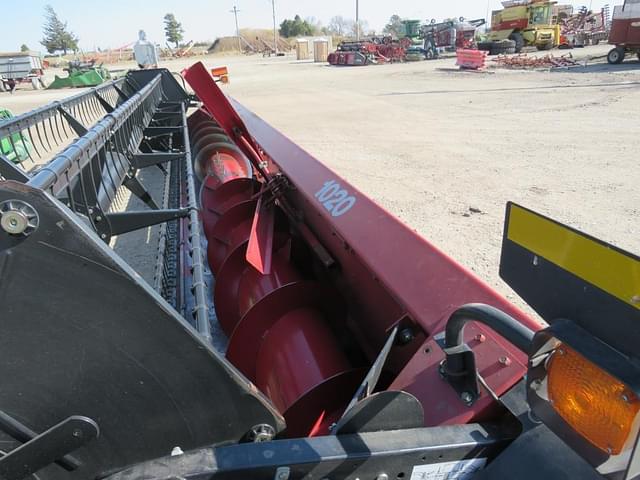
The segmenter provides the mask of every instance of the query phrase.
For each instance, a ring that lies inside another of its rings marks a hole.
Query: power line
[[[238,14],[240,10],[239,11],[235,5],[231,11],[230,9],[230,13],[233,13],[235,17],[236,33],[238,44],[238,48],[239,52],[242,52],[241,41],[241,39],[239,29],[238,18]]]

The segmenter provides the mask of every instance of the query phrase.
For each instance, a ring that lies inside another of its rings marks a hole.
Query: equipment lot
[[[640,133],[637,115],[640,105],[640,63],[633,58],[621,65],[594,64],[569,70],[545,71],[515,71],[491,68],[486,74],[455,71],[454,59],[364,67],[331,67],[325,64],[297,62],[292,58],[203,57],[208,67],[228,64],[232,81],[225,90],[429,240],[508,297],[522,304],[497,276],[505,203],[510,199],[630,251],[639,253],[638,216],[640,212],[640,169],[638,165],[637,143]],[[20,114],[57,98],[73,95],[78,90],[46,91],[18,90],[14,95],[0,94],[0,105]],[[604,55],[611,47],[603,45],[573,52],[585,56]],[[196,61],[192,58],[161,64],[175,72]]]

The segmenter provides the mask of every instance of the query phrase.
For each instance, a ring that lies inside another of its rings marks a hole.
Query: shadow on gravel
[[[623,64],[613,65],[606,63],[600,63],[583,66],[577,66],[565,68],[553,69],[550,71],[553,73],[610,73],[632,71],[640,71],[640,61],[636,60],[626,60]]]
[[[392,92],[379,94],[379,96],[392,96],[415,95],[442,94],[467,93],[482,93],[520,91],[536,91],[541,90],[572,89],[596,88],[611,87],[617,88],[626,87],[635,87],[640,86],[640,81],[625,81],[621,82],[611,82],[577,85],[549,85],[525,87],[492,88],[486,89],[471,89],[449,90],[416,91],[404,92]],[[640,66],[636,66],[636,70],[640,70]]]

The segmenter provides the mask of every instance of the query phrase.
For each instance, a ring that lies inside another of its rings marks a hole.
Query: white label
[[[414,466],[410,480],[471,480],[475,473],[483,469],[486,463],[486,458],[473,459],[427,465]]]
[[[350,210],[355,205],[356,201],[355,197],[351,196],[347,191],[341,188],[340,184],[333,180],[324,183],[323,187],[314,195],[324,207],[333,217],[337,217],[341,216]]]

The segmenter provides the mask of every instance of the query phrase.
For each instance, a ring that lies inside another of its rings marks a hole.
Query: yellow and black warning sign
[[[549,323],[560,318],[570,319],[611,345],[630,352],[640,339],[640,258],[632,254],[518,205],[509,202],[507,209],[500,270],[501,277],[533,308]]]

